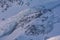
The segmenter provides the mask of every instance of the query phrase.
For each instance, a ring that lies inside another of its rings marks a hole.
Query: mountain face
[[[0,4],[1,12],[0,10],[1,15],[5,16],[3,18],[2,16],[3,20],[2,22],[1,20],[0,27],[0,39],[3,40],[21,40],[19,39],[24,40],[47,40],[45,39],[49,37],[46,36],[50,33],[51,33],[55,26],[53,26],[57,23],[60,23],[59,18],[60,20],[60,17],[55,15],[57,14],[53,12],[55,11],[54,10],[58,7],[60,6],[60,2],[59,1],[55,1],[50,3],[46,3],[44,4],[42,3],[41,5],[37,3],[35,6],[35,1],[29,0],[31,1],[24,0],[26,1],[22,0],[0,0],[0,2],[1,6]],[[33,2],[33,7],[32,5]],[[36,2],[38,2],[37,0]],[[5,13],[7,14],[4,14]],[[5,20],[4,18],[5,17]]]

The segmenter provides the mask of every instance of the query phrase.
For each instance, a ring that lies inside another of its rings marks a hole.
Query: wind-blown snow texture
[[[60,35],[60,30],[59,32],[60,28],[59,26],[60,24],[60,15],[59,17],[60,13],[59,15],[60,11],[59,13],[60,7],[60,1],[58,0],[48,0],[50,1],[46,0],[45,1],[43,0],[0,0],[0,19],[1,17],[0,26],[0,40],[46,40],[51,37],[53,36]]]

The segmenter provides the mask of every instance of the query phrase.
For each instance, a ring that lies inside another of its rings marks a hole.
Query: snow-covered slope
[[[51,10],[53,10],[58,7],[59,5],[60,7],[59,3],[60,5],[60,3],[58,0],[56,4],[55,2],[57,1],[53,2],[53,4],[51,3],[50,5],[51,7],[48,6],[49,2],[48,4],[45,4],[41,6],[42,5],[37,6],[29,7],[25,9],[23,7],[25,6],[21,7],[18,8],[19,7],[15,7],[17,11],[18,10],[16,13],[18,13],[16,15],[9,17],[5,20],[0,23],[0,36],[1,40],[14,40],[21,35],[25,35],[24,34],[27,36],[34,36],[43,34],[44,35],[50,33],[53,29],[53,25],[58,22],[60,21],[58,21],[60,17],[59,18],[55,18],[55,14],[54,16],[55,13]],[[21,8],[23,9],[21,10],[18,9]],[[7,14],[9,11],[7,12],[6,10]],[[17,12],[20,11],[19,13]],[[15,6],[17,5],[13,5]],[[13,6],[12,8],[14,8]],[[8,9],[10,10],[12,9]],[[52,5],[51,6],[51,4],[52,4]],[[12,12],[12,13],[13,13],[14,12]],[[10,14],[10,13],[9,12],[9,14]],[[55,20],[56,19],[58,20]],[[15,11],[15,10],[14,10],[14,11]],[[11,11],[10,11],[10,12],[11,12]]]
[[[60,36],[54,36],[56,37],[52,37],[46,40],[60,40]]]

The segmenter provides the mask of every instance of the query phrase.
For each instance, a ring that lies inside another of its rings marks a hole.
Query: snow
[[[22,4],[20,5],[16,4],[20,2],[13,1],[15,2],[13,3],[12,3],[7,0],[6,1],[9,5],[10,7],[6,10],[2,9],[1,7],[0,12],[0,17],[1,19],[4,18],[6,19],[2,20],[0,20],[0,40],[16,40],[14,39],[23,40],[31,40],[29,39],[34,40],[45,40],[43,39],[47,37],[47,39],[53,36],[60,35],[60,30],[59,32],[60,29],[59,28],[60,20],[59,22],[60,18],[59,16],[60,14],[59,15],[60,11],[59,13],[60,7],[60,1],[58,0],[48,0],[50,1],[46,0],[21,0],[22,2]],[[38,33],[40,34],[38,35],[35,34],[36,32],[36,30],[35,32],[33,27],[32,29],[32,25],[35,25],[37,29],[40,29],[39,32],[36,33]],[[27,36],[25,32],[26,32],[26,30],[28,34]],[[36,35],[31,35],[29,34],[34,34]],[[4,12],[1,11],[3,10]]]

